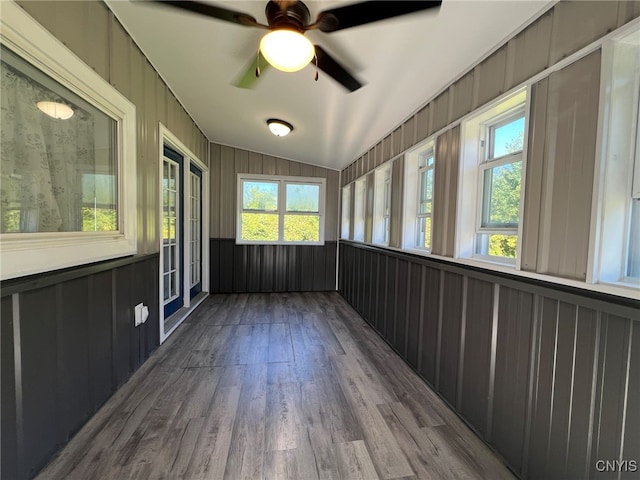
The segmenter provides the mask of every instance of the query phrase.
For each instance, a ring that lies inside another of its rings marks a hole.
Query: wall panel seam
[[[458,342],[459,342],[457,381],[456,390],[456,407],[457,411],[462,412],[463,406],[463,387],[465,351],[466,337],[466,331],[467,313],[468,309],[467,305],[468,295],[468,277],[463,275],[462,292],[462,308],[460,320],[460,329]]]
[[[17,468],[18,472],[24,472],[25,468],[24,461],[24,433],[22,371],[22,354],[21,350],[22,344],[21,339],[20,304],[20,293],[14,293],[12,297],[13,344],[14,346],[14,372],[15,392],[16,426]]]
[[[440,391],[440,375],[442,348],[442,331],[444,303],[444,279],[445,271],[440,269],[439,282],[439,295],[438,316],[437,333],[435,377],[434,385],[437,391]]]
[[[491,441],[493,430],[493,411],[495,388],[495,377],[497,350],[497,337],[498,331],[499,309],[500,285],[494,282],[493,287],[492,321],[491,334],[490,359],[489,370],[489,383],[486,419],[485,438],[487,442]]]

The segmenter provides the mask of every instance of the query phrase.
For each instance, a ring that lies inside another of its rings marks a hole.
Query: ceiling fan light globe
[[[286,72],[294,72],[302,69],[312,60],[315,54],[315,50],[313,44],[302,34],[293,30],[283,29],[279,29],[267,33],[262,39],[260,43],[260,51],[267,61],[274,67],[279,70]]]

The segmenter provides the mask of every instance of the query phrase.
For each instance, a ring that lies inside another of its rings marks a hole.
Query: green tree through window
[[[305,183],[281,180],[259,181],[261,180],[242,180],[242,210],[240,218],[241,224],[240,233],[242,241],[259,242],[287,242],[316,243],[320,242],[321,222],[320,213],[321,183]]]

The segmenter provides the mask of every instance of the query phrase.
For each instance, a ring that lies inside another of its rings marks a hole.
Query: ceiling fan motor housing
[[[310,22],[310,12],[308,8],[303,2],[299,1],[289,2],[285,1],[281,2],[270,0],[267,4],[265,10],[266,17],[270,28],[275,29],[287,28],[295,30],[301,33],[305,31]]]

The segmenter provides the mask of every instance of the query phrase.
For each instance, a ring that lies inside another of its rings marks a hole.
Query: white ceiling
[[[271,68],[263,74],[252,91],[231,85],[255,57],[259,41],[265,30],[232,24],[163,6],[118,0],[106,0],[109,6],[208,138],[214,142],[340,170],[360,156],[449,84],[553,2],[546,1],[513,0],[509,1],[461,0],[444,0],[439,11],[413,14],[329,34],[316,31],[306,33],[313,43],[319,44],[366,86],[352,94],[321,71],[319,81],[313,81],[314,70],[311,65],[296,73],[284,73]],[[261,23],[267,23],[264,13],[266,1],[224,1],[211,3],[251,14]],[[289,136],[280,138],[272,135],[266,127],[266,120],[272,117],[280,118],[294,124],[294,130]],[[313,19],[323,10],[353,1],[306,1]]]

